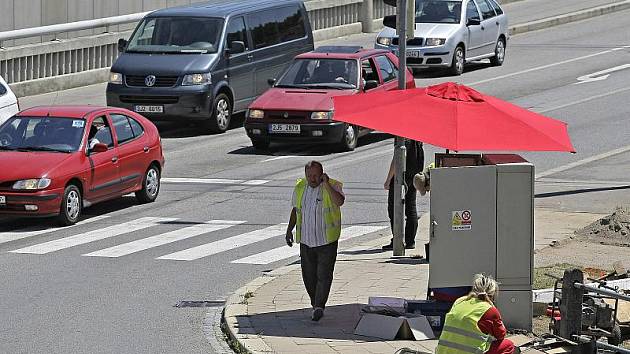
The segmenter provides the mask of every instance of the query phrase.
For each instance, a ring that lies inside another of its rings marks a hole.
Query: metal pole
[[[403,243],[404,221],[404,196],[405,192],[404,181],[406,153],[404,138],[396,137],[395,142],[394,159],[395,163],[394,196],[393,243],[393,256],[405,256],[405,248]],[[397,26],[398,37],[399,73],[399,89],[404,90],[406,87],[406,31],[407,9],[407,0],[398,0],[397,7],[397,17],[398,21]]]
[[[610,290],[594,287],[580,283],[575,283],[573,284],[575,288],[585,290],[585,291],[597,293],[603,295],[610,297],[614,299],[619,299],[627,301],[630,301],[630,296],[626,295]]]

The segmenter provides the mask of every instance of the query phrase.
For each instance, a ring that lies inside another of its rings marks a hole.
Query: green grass
[[[546,275],[546,274],[550,274],[561,278],[564,274],[564,270],[574,268],[582,269],[582,267],[566,263],[562,263],[560,264],[556,264],[552,266],[534,268],[534,275],[533,288],[538,289],[553,288],[555,281],[555,279]]]

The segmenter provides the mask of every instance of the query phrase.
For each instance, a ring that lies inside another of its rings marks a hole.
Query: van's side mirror
[[[275,84],[277,80],[274,78],[269,78],[267,81],[270,87],[271,86],[273,87]]]
[[[468,18],[467,21],[466,25],[469,26],[480,25],[481,23],[480,19],[476,18]]]
[[[241,53],[245,52],[245,45],[243,41],[233,41],[229,44],[228,53],[228,54],[232,55]]]
[[[127,47],[128,43],[126,39],[120,38],[118,41],[118,49],[119,53],[121,53],[125,51]]]
[[[387,15],[389,16],[384,16],[383,21],[383,25],[390,28],[396,29],[396,15]]]
[[[376,80],[367,80],[364,85],[364,91],[370,90],[376,88],[378,85],[378,81]]]
[[[102,143],[97,143],[88,151],[91,153],[99,153],[108,151],[108,147],[106,144]]]

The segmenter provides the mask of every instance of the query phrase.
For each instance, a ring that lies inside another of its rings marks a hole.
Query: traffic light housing
[[[406,11],[402,11],[406,14],[406,35],[408,39],[414,37],[415,23],[415,0],[407,0],[407,7]],[[398,29],[397,16],[399,15],[388,15],[383,18],[383,25],[391,28]],[[398,7],[400,0],[383,0],[385,4],[394,7]],[[402,12],[398,9],[397,12],[399,14]]]

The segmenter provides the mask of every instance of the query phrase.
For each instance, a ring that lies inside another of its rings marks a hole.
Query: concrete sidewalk
[[[391,252],[383,252],[380,247],[389,241],[391,234],[383,233],[377,237],[339,252],[332,289],[324,317],[318,322],[310,321],[310,302],[303,285],[299,263],[280,268],[244,286],[228,299],[225,309],[224,317],[229,334],[246,353],[394,353],[398,349],[406,347],[422,352],[432,353],[438,341],[390,341],[353,335],[354,329],[359,320],[362,305],[367,304],[368,296],[392,296],[410,299],[426,299],[429,266],[424,259],[412,256],[424,255],[424,249],[419,249],[408,252],[406,257],[392,257]],[[576,230],[600,218],[601,214],[566,212],[537,208],[535,215],[535,249],[545,248],[550,241],[566,239]],[[428,214],[421,217],[417,240],[419,246],[428,240]]]

